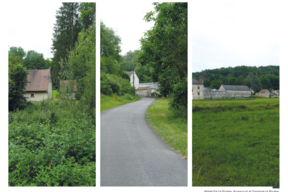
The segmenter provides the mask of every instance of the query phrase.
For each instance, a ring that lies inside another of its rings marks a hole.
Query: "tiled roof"
[[[260,93],[265,93],[267,89],[263,89],[258,92]]]
[[[223,88],[227,91],[227,90],[236,91],[250,91],[250,90],[248,86],[236,85],[220,85],[224,87]]]
[[[206,87],[204,87],[204,92],[211,92],[212,90],[210,88]]]
[[[48,86],[50,75],[50,69],[44,69],[42,70],[28,70],[28,77],[27,75],[28,82],[26,86],[26,91],[48,91]]]
[[[146,90],[150,87],[148,86],[144,87],[138,87],[137,91],[138,90]]]
[[[72,84],[73,82],[73,91],[77,91],[77,84],[76,86],[77,82],[76,80],[61,80],[60,83],[60,89],[61,89],[66,85],[71,82]]]
[[[195,79],[192,79],[192,84],[199,84],[201,85],[204,84]]]

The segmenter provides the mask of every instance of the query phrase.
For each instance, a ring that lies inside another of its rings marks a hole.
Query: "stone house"
[[[192,79],[192,99],[204,99],[204,87],[203,83],[202,83],[195,79]]]
[[[130,79],[131,86],[134,86],[136,90],[137,88],[138,90],[139,84],[139,79],[136,73],[134,72],[136,71],[130,71],[128,72],[124,72],[127,73],[129,75]]]
[[[77,81],[75,80],[61,80],[60,83],[60,92],[63,93],[68,93],[68,97],[71,99],[75,99],[75,93],[77,90]],[[70,90],[71,89],[73,90]]]
[[[238,85],[221,85],[219,89],[219,91],[224,91],[229,94],[231,94],[232,97],[250,97],[251,95],[251,91],[248,86]]]
[[[151,96],[155,97],[159,97],[157,96],[161,94],[160,93],[158,90],[160,84],[157,82],[153,83],[155,82],[148,82],[146,83],[139,83],[139,87],[145,87],[149,86],[151,89]]]
[[[260,93],[256,93],[256,95],[265,97],[269,98],[270,94],[270,91],[267,89],[263,89],[258,92]]]
[[[28,82],[26,86],[26,94],[23,96],[26,97],[28,101],[39,101],[52,98],[52,82],[50,69],[43,69],[39,70],[35,69],[37,70],[28,70],[28,74],[27,76]]]
[[[148,96],[150,97],[151,95],[151,88],[148,86],[144,87],[139,87],[136,91],[136,95],[142,97],[140,96],[145,96],[143,97]]]

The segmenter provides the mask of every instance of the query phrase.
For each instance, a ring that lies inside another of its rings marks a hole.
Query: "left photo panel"
[[[96,72],[96,4],[92,2],[86,3],[81,2],[65,3],[57,2],[44,4],[45,8],[37,9],[36,5],[32,6],[22,3],[17,4],[17,15],[9,18],[9,23],[8,74],[9,91],[8,144],[8,186],[96,186],[96,94],[95,90]]]

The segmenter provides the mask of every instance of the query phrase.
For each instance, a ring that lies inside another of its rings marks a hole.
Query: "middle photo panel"
[[[100,159],[101,186],[187,186],[187,80],[187,3],[151,3],[142,1],[137,3],[103,2],[99,11],[101,23],[100,35],[101,39],[100,47],[101,63],[101,100]]]

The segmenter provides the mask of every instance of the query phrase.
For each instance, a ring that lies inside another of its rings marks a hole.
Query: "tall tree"
[[[33,50],[29,50],[31,51],[28,51],[26,56],[24,60],[23,61],[23,65],[26,66],[27,70],[42,69],[47,69],[46,67],[46,63],[42,53],[41,54]]]
[[[9,55],[10,56],[20,56],[21,60],[22,59],[24,58],[26,54],[23,48],[22,47],[18,47],[12,46],[11,48],[10,46]]]
[[[60,67],[59,62],[62,59],[66,59],[68,55],[68,51],[73,50],[74,48],[75,43],[77,40],[78,34],[81,30],[81,26],[78,20],[79,14],[79,3],[62,3],[62,5],[59,10],[56,11],[56,24],[54,24],[53,42],[52,47],[52,53],[54,53],[54,55],[51,66],[51,71],[52,81],[55,88],[59,88],[59,83],[60,79],[58,77],[60,71]]]
[[[25,92],[26,93],[25,89],[28,79],[27,81],[27,76],[28,74],[25,67],[22,65],[21,56],[20,55],[16,56],[9,56],[9,80],[8,78],[9,86],[9,111],[13,111],[17,109],[23,109],[26,105],[26,99],[24,96]]]
[[[217,79],[213,79],[215,80],[211,81],[210,88],[213,89],[219,89],[222,84],[222,81]]]
[[[160,92],[165,96],[171,96],[172,99],[171,106],[178,109],[187,107],[187,3],[153,3],[154,5],[155,11],[146,14],[145,19],[147,22],[154,21],[155,23],[152,29],[146,32],[144,37],[140,41],[142,46],[141,47],[142,52],[139,56],[138,60],[142,65],[146,65],[151,73],[152,78],[154,82],[160,82]]]
[[[91,27],[93,27],[93,22],[95,22],[96,14],[96,3],[92,3],[90,2],[88,3],[80,3],[80,5],[79,9],[81,13],[79,20],[81,24],[82,28],[86,29],[90,26]]]
[[[253,75],[251,79],[251,89],[255,92],[253,93],[258,93],[262,88],[261,82],[260,81],[256,75]]]

